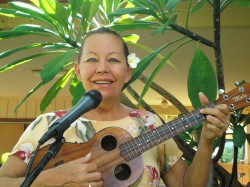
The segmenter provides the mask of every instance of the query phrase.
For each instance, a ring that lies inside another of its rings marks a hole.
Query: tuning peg
[[[240,81],[242,82],[235,81],[235,83],[234,83],[236,87],[238,87],[246,83],[246,81],[244,80]]]
[[[238,81],[234,81],[236,82],[234,83],[236,87],[239,87],[240,85]]]
[[[238,118],[240,116],[235,112],[237,111],[233,111],[233,114],[235,118]]]
[[[225,93],[225,90],[223,89],[219,89],[218,93],[220,94],[218,95],[221,95]]]
[[[250,98],[247,98],[246,101],[248,103],[250,103]]]
[[[245,91],[244,87],[239,87],[239,92],[244,92]]]

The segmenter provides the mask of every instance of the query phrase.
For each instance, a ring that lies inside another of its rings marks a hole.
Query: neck
[[[129,115],[129,114],[133,109],[130,108],[120,103],[116,103],[102,102],[96,109],[92,110],[85,114],[84,115],[83,117],[89,119],[89,120],[106,121],[112,121],[121,119]]]

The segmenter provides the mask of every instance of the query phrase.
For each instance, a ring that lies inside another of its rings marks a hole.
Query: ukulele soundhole
[[[114,174],[117,179],[121,181],[127,180],[130,176],[131,175],[131,171],[130,167],[126,164],[122,163],[124,164],[120,164],[115,167]]]
[[[110,135],[103,137],[103,139],[101,141],[101,147],[106,151],[110,151],[115,149],[117,145],[117,141],[115,137]]]

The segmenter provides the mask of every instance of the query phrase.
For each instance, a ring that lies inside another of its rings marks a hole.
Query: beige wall
[[[24,125],[22,124],[1,124],[0,127],[0,157],[3,153],[10,152],[12,148],[16,143],[23,132],[24,130]]]

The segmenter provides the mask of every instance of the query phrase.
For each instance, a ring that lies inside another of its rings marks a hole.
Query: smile
[[[93,83],[98,84],[111,84],[113,82],[109,81],[96,81]]]

